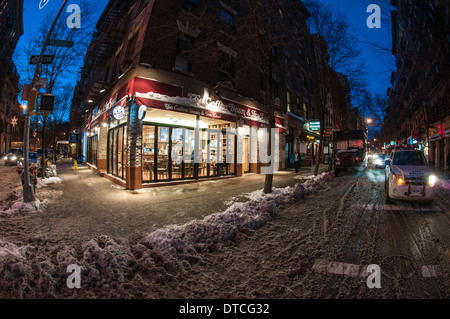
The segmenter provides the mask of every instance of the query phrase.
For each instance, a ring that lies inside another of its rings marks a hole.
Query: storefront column
[[[250,127],[250,142],[251,140],[250,147],[250,172],[256,174],[260,173],[259,172],[258,157],[259,156],[258,151],[258,139],[257,141],[258,135],[258,129],[255,127]]]
[[[128,124],[127,142],[127,161],[126,188],[130,190],[142,189],[142,124],[138,117],[138,113],[139,107],[134,101],[127,101],[129,111],[128,114],[128,119],[127,126]]]
[[[106,127],[100,126],[98,134],[97,156],[97,168],[98,172],[106,172],[107,168],[107,148],[108,130]]]

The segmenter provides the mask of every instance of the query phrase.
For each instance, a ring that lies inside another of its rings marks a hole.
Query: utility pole
[[[35,196],[33,188],[30,184],[29,163],[29,144],[30,122],[30,117],[31,115],[28,109],[25,116],[24,139],[23,147],[24,155],[24,174],[23,197],[23,203],[35,202]],[[57,21],[63,10],[68,0],[64,0],[64,1],[55,18],[52,24],[44,42],[34,74],[32,82],[30,86],[31,90],[35,88],[36,81],[38,77],[41,73],[42,60],[51,36]]]

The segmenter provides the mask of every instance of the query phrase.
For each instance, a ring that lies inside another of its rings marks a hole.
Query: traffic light
[[[439,135],[440,137],[445,138],[445,125],[446,124],[442,123],[438,125]]]
[[[30,92],[28,99],[27,111],[28,113],[32,113],[34,112],[37,101],[39,94],[39,93],[34,87]]]

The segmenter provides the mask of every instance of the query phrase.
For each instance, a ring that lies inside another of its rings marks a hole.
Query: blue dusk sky
[[[375,53],[372,46],[369,44],[374,42],[382,44],[385,48],[392,49],[392,38],[390,24],[390,13],[388,9],[383,8],[382,1],[372,0],[319,0],[323,3],[328,5],[332,10],[335,9],[345,14],[350,24],[352,33],[357,39],[356,44],[361,51],[361,58],[366,68],[366,74],[370,93],[380,93],[384,95],[387,93],[387,88],[390,87],[391,68],[396,64],[393,55],[386,55],[380,56]],[[382,21],[380,29],[370,29],[367,25],[367,20],[371,13],[367,13],[367,7],[371,4],[378,4],[382,9],[381,15]]]
[[[329,5],[332,10],[335,9],[340,11],[346,15],[351,26],[352,33],[358,40],[354,42],[362,51],[361,59],[366,67],[366,72],[369,89],[372,93],[377,93],[386,94],[387,89],[390,85],[389,80],[391,71],[388,66],[392,64],[393,57],[380,57],[373,53],[371,46],[363,42],[375,41],[383,43],[387,47],[391,48],[391,39],[390,26],[382,24],[381,29],[369,29],[365,23],[369,15],[366,11],[368,5],[372,3],[376,4],[378,0],[319,0],[323,3]],[[21,43],[26,43],[30,34],[32,34],[34,28],[41,22],[43,14],[50,11],[56,14],[64,0],[24,0],[24,35],[20,38],[18,49]],[[96,4],[98,8],[97,20],[109,0],[96,0]],[[67,4],[79,4],[80,0],[69,0]],[[64,11],[62,17],[65,18],[70,14]],[[80,56],[80,67],[82,66],[83,56]],[[48,3],[40,9],[39,4]],[[387,12],[382,12],[383,17],[389,14]],[[38,47],[35,54],[39,53]]]

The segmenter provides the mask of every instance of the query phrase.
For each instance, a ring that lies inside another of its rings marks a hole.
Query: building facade
[[[448,101],[450,97],[449,76],[450,32],[450,3],[446,1],[433,0],[427,1],[401,1],[392,1],[396,9],[392,12],[393,40],[393,53],[396,59],[397,71],[393,73],[391,79],[392,87],[388,91],[390,100],[384,132],[396,130],[400,132],[397,136],[391,136],[392,140],[402,144],[415,144],[423,148],[432,166],[441,170],[449,170],[449,151],[450,129],[450,106]]]
[[[20,37],[23,33],[23,23],[22,19],[23,11],[23,0],[0,0],[0,41],[2,44],[0,48],[0,153],[7,153],[11,147],[11,144],[15,139],[21,137],[20,132],[17,131],[20,118],[20,107],[17,100],[19,92],[19,77],[16,68],[12,59],[13,54]]]
[[[288,168],[290,155],[299,148],[313,159],[316,133],[304,129],[308,119],[315,120],[314,83],[310,70],[314,65],[314,42],[307,35],[306,20],[309,14],[301,2],[279,1],[276,14],[268,16],[267,25],[283,25],[287,31],[272,31],[286,41],[286,45],[275,47],[267,54],[271,64],[271,95],[267,94],[267,83],[258,64],[248,62],[258,58],[250,43],[246,45],[238,30],[245,27],[246,9],[233,1],[180,0],[171,2],[138,0],[134,1],[111,0],[98,21],[96,32],[86,55],[80,79],[75,90],[71,113],[72,130],[80,142],[76,155],[83,155],[90,167],[129,189],[135,189],[161,182],[183,181],[260,172],[265,165],[260,161],[261,143],[257,143],[270,126],[269,104],[273,102],[275,125],[279,133],[279,148],[274,152],[280,169]],[[177,150],[183,150],[186,156],[176,162]],[[238,137],[230,138],[226,134],[233,129]],[[313,139],[301,141],[305,131]],[[191,156],[196,149],[201,158],[195,160]],[[227,150],[232,162],[225,160]],[[273,101],[266,100],[273,95]]]

